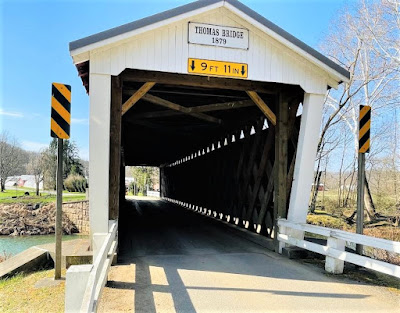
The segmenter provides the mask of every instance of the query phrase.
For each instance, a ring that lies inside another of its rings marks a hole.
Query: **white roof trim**
[[[348,82],[349,80],[348,78],[333,69],[310,54],[270,29],[244,13],[229,3],[225,2],[224,6],[235,14],[244,19],[257,28],[276,40],[303,57],[307,60],[324,70],[334,77],[339,81]]]
[[[70,51],[71,56],[74,57],[78,55],[101,47],[110,44],[127,39],[134,36],[150,31],[171,23],[177,22],[183,19],[189,18],[223,6],[224,2],[221,0],[220,2],[203,7],[186,13],[175,16],[171,18],[160,21],[135,30],[118,35],[104,40],[99,41],[77,49]]]

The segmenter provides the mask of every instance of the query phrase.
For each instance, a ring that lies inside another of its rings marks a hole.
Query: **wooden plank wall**
[[[326,73],[291,49],[271,37],[240,17],[225,8],[219,8],[204,14],[183,20],[134,36],[130,39],[93,50],[90,54],[90,73],[117,75],[127,68],[145,70],[187,74],[188,58],[192,58],[227,61],[248,64],[248,80],[274,82],[301,86],[303,90],[310,93],[325,94],[327,83]],[[188,43],[188,22],[194,22],[245,28],[249,29],[249,49],[229,49],[222,47],[192,44]]]
[[[161,168],[161,196],[168,199],[178,200],[188,204],[195,210],[209,214],[270,237],[273,231],[274,211],[273,195],[274,185],[275,141],[275,127],[270,124],[265,128],[265,118],[261,117],[251,125],[212,142],[208,147],[204,147],[173,164]],[[291,125],[288,147],[288,188],[287,199],[289,199],[293,175],[294,161],[297,144],[300,121],[299,116]],[[255,134],[251,130],[254,126]],[[244,138],[240,139],[241,133]]]

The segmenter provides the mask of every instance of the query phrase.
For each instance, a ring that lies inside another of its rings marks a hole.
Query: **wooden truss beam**
[[[142,99],[144,100],[152,103],[158,105],[177,111],[181,112],[206,121],[219,124],[222,124],[222,121],[220,119],[201,113],[192,112],[190,108],[184,107],[180,105],[164,99],[148,94],[144,95],[143,95]]]
[[[122,115],[123,115],[136,103],[155,85],[155,82],[145,82],[143,86],[132,95],[122,106]]]
[[[277,239],[278,229],[277,220],[280,218],[286,218],[287,206],[287,186],[288,164],[288,141],[289,127],[288,123],[289,119],[289,104],[286,96],[282,93],[276,98],[277,118],[278,116],[275,134],[275,158],[274,189],[274,211],[275,223],[274,227],[275,233],[274,239],[275,251],[278,252],[279,248]]]
[[[121,154],[121,118],[122,90],[121,80],[116,76],[111,76],[111,104],[110,111],[111,109],[110,120],[110,148],[109,171],[109,217],[113,219],[117,219],[119,214],[120,194],[120,176]]]
[[[246,100],[242,101],[235,101],[205,105],[188,108],[191,113],[201,113],[213,111],[219,111],[226,110],[243,108],[247,107],[254,106],[254,102],[251,100]],[[133,119],[152,118],[174,116],[184,114],[183,112],[169,110],[167,111],[160,111],[140,113],[135,115]]]
[[[276,116],[268,106],[258,94],[257,92],[253,91],[246,91],[249,96],[260,109],[265,115],[271,123],[275,126],[276,124]]]
[[[276,94],[283,88],[289,88],[287,85],[269,82],[259,82],[241,79],[223,78],[209,76],[205,76],[182,74],[166,73],[162,72],[148,71],[129,69],[125,69],[120,75],[124,83],[125,82],[143,82],[152,81],[161,84],[196,87],[224,89],[247,91],[249,90],[269,94]],[[290,88],[299,89],[299,86],[290,86]]]

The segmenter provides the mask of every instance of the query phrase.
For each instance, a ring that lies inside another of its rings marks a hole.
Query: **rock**
[[[5,228],[0,229],[0,234],[3,235],[9,235],[14,231],[12,230],[14,229],[10,228],[5,227]]]
[[[55,220],[55,204],[51,203],[50,204],[40,205],[41,204],[28,205],[20,204],[4,205],[0,204],[0,235],[9,235],[13,236],[24,235],[35,235],[54,234]],[[63,216],[63,233],[70,234],[78,232],[78,230],[75,225],[71,222],[67,216]]]

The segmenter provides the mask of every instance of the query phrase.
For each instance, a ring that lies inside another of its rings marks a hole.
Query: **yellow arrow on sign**
[[[248,76],[248,65],[244,63],[239,63],[220,61],[189,58],[188,61],[188,73],[192,73],[205,75],[222,76],[232,77],[247,78]]]

